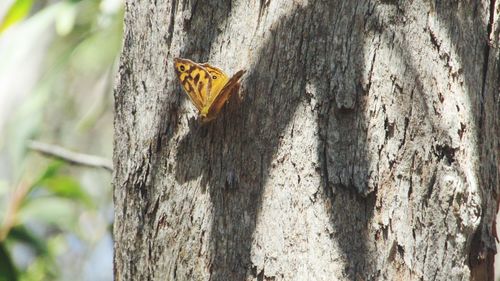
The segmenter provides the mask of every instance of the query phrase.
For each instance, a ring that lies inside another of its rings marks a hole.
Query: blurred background
[[[110,165],[112,154],[113,118],[113,101],[112,92],[122,39],[123,0],[0,0],[0,281],[23,280],[113,280],[112,250],[112,230],[113,214]],[[84,165],[70,164],[53,156],[62,156]],[[500,265],[497,258],[495,279],[500,280],[498,272]]]
[[[123,0],[0,0],[0,280],[113,280],[112,256],[113,248],[111,232],[113,216],[110,163],[112,155],[113,117],[113,101],[112,92],[121,45],[123,10]],[[63,156],[85,165],[70,164],[53,156]]]

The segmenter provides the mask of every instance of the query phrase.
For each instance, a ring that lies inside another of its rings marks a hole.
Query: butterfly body
[[[174,65],[177,76],[189,98],[198,110],[202,121],[207,122],[215,119],[222,109],[233,93],[238,91],[240,86],[239,80],[246,71],[240,70],[230,78],[219,68],[209,65],[208,63],[200,64],[187,59],[174,58]]]

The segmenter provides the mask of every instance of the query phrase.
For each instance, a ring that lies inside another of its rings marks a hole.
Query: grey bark
[[[115,198],[115,280],[492,280],[495,247],[494,230],[499,185],[500,67],[499,50],[498,1],[339,1],[321,0],[143,1],[126,1],[125,36],[115,94],[114,194]],[[231,74],[242,68],[248,71],[242,82],[242,101],[231,100],[218,119],[207,125],[198,124],[195,110],[182,91],[173,71],[172,59],[179,56],[219,66]]]

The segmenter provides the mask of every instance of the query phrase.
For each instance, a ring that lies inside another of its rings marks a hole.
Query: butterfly
[[[202,122],[207,122],[215,119],[222,109],[233,93],[237,93],[240,86],[239,80],[246,71],[240,70],[230,78],[219,68],[212,66],[207,63],[199,64],[187,59],[174,58],[174,65],[177,76],[189,98],[198,110]]]

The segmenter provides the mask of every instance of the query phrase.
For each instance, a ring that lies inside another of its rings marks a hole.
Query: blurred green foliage
[[[107,171],[71,166],[61,161],[55,161],[31,151],[27,146],[29,139],[36,139],[60,145],[78,151],[111,158],[112,138],[112,89],[122,35],[123,4],[120,0],[42,1],[16,0],[10,2],[0,21],[0,112],[9,112],[0,121],[0,280],[64,280],[70,278],[74,280],[95,280],[90,276],[85,276],[85,266],[94,262],[85,259],[90,257],[103,237],[110,237],[109,229],[112,222],[110,176]],[[101,276],[112,276],[111,267],[110,272]]]
[[[11,6],[8,11],[1,23],[0,26],[0,32],[4,31],[6,29],[11,25],[21,20],[27,16],[33,4],[33,0],[16,0]]]

